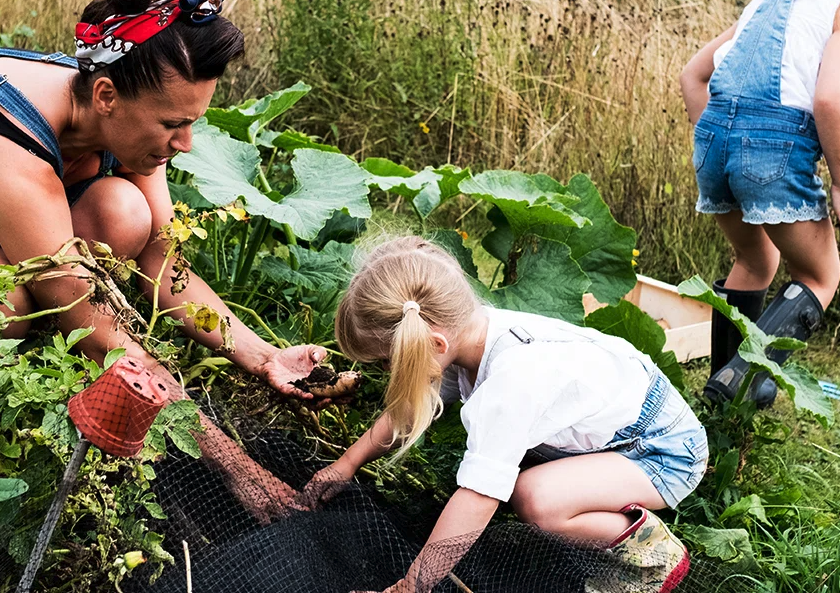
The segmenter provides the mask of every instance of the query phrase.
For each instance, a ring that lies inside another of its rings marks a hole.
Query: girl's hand
[[[302,498],[307,507],[314,509],[321,503],[329,501],[344,489],[355,474],[355,470],[342,458],[316,473],[303,489]]]
[[[836,214],[840,217],[840,186],[836,185],[831,185],[831,196],[832,204]]]
[[[264,362],[257,367],[254,374],[262,378],[272,387],[282,394],[299,398],[305,400],[311,400],[314,396],[295,387],[291,383],[309,376],[315,366],[321,362],[326,356],[326,350],[322,347],[311,345],[303,345],[280,349],[273,349]]]

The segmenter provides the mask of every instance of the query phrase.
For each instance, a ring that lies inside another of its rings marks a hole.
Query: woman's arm
[[[309,346],[302,346],[281,350],[267,343],[236,317],[218,296],[200,277],[192,274],[185,290],[173,295],[171,291],[173,271],[171,267],[174,262],[169,262],[170,269],[163,274],[159,291],[159,303],[162,310],[178,307],[185,302],[193,302],[205,304],[230,320],[235,352],[226,355],[232,362],[251,373],[262,378],[280,392],[308,399],[312,397],[295,389],[289,382],[305,377],[326,354],[325,349]],[[140,268],[147,276],[156,277],[164,263],[168,243],[156,237],[162,226],[169,224],[174,216],[164,168],[160,168],[157,172],[148,177],[132,174],[125,175],[126,179],[135,184],[145,195],[151,210],[153,235],[149,243],[137,258]],[[183,330],[191,338],[213,350],[218,350],[223,343],[219,328],[209,333],[196,329],[194,323],[186,318],[186,310],[178,309],[170,315],[184,322]],[[141,280],[143,290],[150,299],[153,292],[153,285]]]
[[[9,260],[14,263],[37,256],[57,253],[62,246],[74,236],[70,212],[61,182],[55,175],[50,166],[5,139],[0,138],[0,163],[4,164],[3,182],[0,186],[0,244]],[[205,431],[194,435],[207,461],[225,473],[232,490],[247,509],[264,522],[271,516],[283,512],[293,493],[290,488],[254,462],[232,441],[201,414],[201,420]],[[58,316],[61,327],[65,333],[80,327],[93,327],[95,331],[78,345],[89,358],[101,363],[109,350],[123,346],[128,355],[135,357],[165,382],[172,401],[187,397],[179,383],[151,356],[122,330],[109,307],[84,301]],[[59,270],[73,274],[32,282],[27,286],[42,310],[70,304],[88,292],[90,284],[85,278],[90,274],[83,268],[65,266]]]
[[[840,213],[840,10],[839,8],[834,21],[834,33],[827,43],[823,56],[815,92],[814,114],[821,144],[832,179],[831,195],[835,212]]]
[[[682,94],[691,123],[696,125],[708,101],[708,84],[714,72],[714,53],[726,42],[734,37],[737,27],[737,23],[710,42],[694,55],[684,68],[680,76],[680,83]]]

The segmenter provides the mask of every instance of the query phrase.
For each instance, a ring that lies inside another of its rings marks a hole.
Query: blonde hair
[[[353,360],[370,362],[387,357],[390,361],[391,378],[385,394],[385,412],[393,419],[393,442],[402,441],[396,458],[405,453],[442,411],[440,388],[441,369],[434,357],[433,331],[446,330],[449,339],[455,339],[471,318],[479,303],[460,266],[452,256],[430,242],[418,237],[404,237],[381,244],[371,252],[352,281],[338,308],[335,321],[336,337],[342,351]],[[420,307],[404,306],[408,301],[414,301]]]

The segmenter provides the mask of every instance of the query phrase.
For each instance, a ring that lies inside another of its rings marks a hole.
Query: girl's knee
[[[550,515],[551,523],[555,526],[564,524],[570,517],[565,515],[567,505],[558,500],[558,496],[550,496],[541,489],[534,479],[529,479],[528,473],[523,473],[518,480],[510,502],[521,521],[531,524],[539,524]]]
[[[151,236],[152,216],[146,197],[137,186],[124,179],[111,177],[95,182],[72,211],[75,232],[87,241],[95,240],[109,245],[117,257],[135,258],[147,244]]]

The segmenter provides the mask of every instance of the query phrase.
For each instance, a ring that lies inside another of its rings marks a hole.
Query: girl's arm
[[[834,33],[827,43],[823,56],[815,92],[814,114],[820,141],[832,179],[831,195],[835,211],[840,213],[840,10],[839,8],[834,21]]]
[[[281,350],[266,342],[235,316],[219,297],[201,278],[192,273],[185,290],[173,295],[171,291],[173,272],[170,268],[174,262],[169,262],[169,269],[162,275],[159,293],[159,305],[162,310],[179,307],[185,302],[194,302],[208,305],[222,316],[230,320],[235,352],[226,355],[233,363],[264,380],[275,389],[283,393],[307,399],[313,397],[295,389],[287,383],[307,376],[315,364],[325,357],[326,352],[321,348],[302,346]],[[157,239],[157,234],[162,226],[170,223],[174,216],[164,168],[160,167],[153,175],[146,177],[131,173],[125,175],[126,179],[132,182],[143,192],[151,209],[153,234],[148,244],[137,258],[141,271],[152,278],[156,277],[164,263],[167,243]],[[191,338],[213,350],[217,350],[223,343],[219,329],[209,333],[196,329],[194,323],[186,318],[186,311],[182,308],[172,312],[171,316],[184,322],[183,331]],[[142,288],[151,301],[154,286],[142,280]]]
[[[406,578],[388,589],[385,593],[429,593],[437,583],[444,579],[467,552],[487,526],[498,507],[499,501],[466,488],[460,488],[451,498],[445,507],[424,547],[409,569]]]
[[[336,461],[329,466],[316,473],[304,489],[305,501],[308,506],[316,506],[320,500],[326,501],[336,495],[364,464],[382,457],[396,445],[393,441],[393,425],[390,417],[386,412],[379,417],[371,428],[367,431]]]
[[[680,83],[682,94],[691,123],[696,125],[708,101],[708,84],[714,72],[714,53],[726,42],[733,38],[737,29],[737,23],[707,44],[696,54],[692,58],[684,68],[680,76]]]

